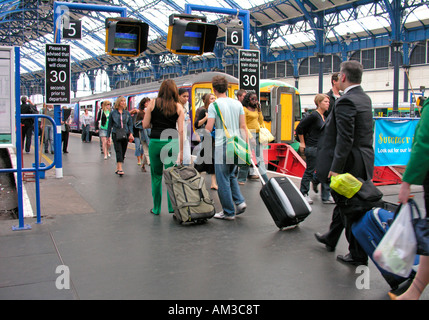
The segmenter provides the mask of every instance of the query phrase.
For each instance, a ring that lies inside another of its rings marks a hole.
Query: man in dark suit
[[[324,114],[325,118],[327,118],[332,109],[335,104],[335,101],[341,96],[340,92],[339,73],[340,72],[336,72],[332,74],[331,79],[331,83],[332,87],[329,92],[326,93],[328,96],[330,100],[329,108]]]
[[[325,124],[323,135],[319,140],[319,144],[317,174],[320,181],[329,181],[330,177],[343,173],[349,173],[364,180],[372,179],[374,167],[373,132],[372,104],[370,98],[365,93],[360,85],[362,79],[363,67],[358,61],[346,61],[341,64],[341,70],[339,76],[340,85],[343,95],[338,99]],[[349,243],[349,254],[336,256],[338,260],[355,265],[367,264],[367,256],[354,237],[351,231],[351,226],[354,221],[362,216],[365,212],[347,203],[347,199],[331,190],[337,205],[334,213],[330,231],[323,235],[316,234],[317,240],[326,245],[328,250],[335,248],[336,242],[331,239],[339,238],[338,227],[333,235],[332,225],[339,225],[341,219],[346,230],[346,236]]]

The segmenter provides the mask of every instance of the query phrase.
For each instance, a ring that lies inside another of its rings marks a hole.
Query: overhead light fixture
[[[344,42],[348,45],[350,45],[352,41],[351,38],[350,34],[348,31],[347,34],[346,34]]]

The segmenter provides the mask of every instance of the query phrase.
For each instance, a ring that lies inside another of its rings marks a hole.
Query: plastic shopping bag
[[[359,191],[362,185],[362,182],[349,173],[343,173],[345,174],[340,174],[336,176],[332,176],[331,179],[330,185],[331,189],[332,189],[339,194],[344,196],[350,199],[351,198]]]
[[[412,215],[411,204],[407,202],[407,205],[402,205],[398,215],[395,219],[391,226],[384,236],[374,252],[373,257],[374,261],[382,268],[391,273],[404,277],[408,277],[412,270],[417,250],[417,243],[412,221]]]

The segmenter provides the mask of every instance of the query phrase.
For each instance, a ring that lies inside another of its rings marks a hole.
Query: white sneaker
[[[304,197],[306,201],[310,204],[313,204],[313,200],[311,199],[309,195],[305,195]]]
[[[335,202],[332,196],[330,196],[328,200],[322,201],[324,204],[335,204]]]
[[[243,202],[238,205],[236,205],[236,215],[240,215],[240,214],[244,213],[247,207],[246,203],[244,202]]]
[[[223,211],[220,212],[215,214],[214,217],[214,218],[218,219],[229,220],[235,220],[235,216],[229,216],[225,215]]]

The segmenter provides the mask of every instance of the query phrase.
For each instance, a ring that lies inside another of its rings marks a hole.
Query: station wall
[[[362,86],[369,96],[371,97],[373,104],[380,104],[393,103],[393,81],[394,77],[393,72],[393,68],[379,70],[365,70],[363,76]],[[314,107],[314,97],[318,92],[319,80],[318,75],[312,75],[310,76],[300,76],[298,82],[298,86],[301,96],[301,101],[302,107]],[[414,66],[409,69],[409,76],[415,93],[420,93],[420,86],[425,86],[428,90],[425,95],[428,96],[429,86],[429,65],[423,66]],[[400,69],[399,76],[400,76],[399,85],[399,103],[404,103],[404,77],[406,76],[403,69]],[[331,87],[330,79],[331,75],[325,74],[323,82],[323,92],[325,93],[329,91]],[[291,85],[295,86],[295,79],[291,78],[279,79]],[[411,92],[409,88],[408,99]]]

